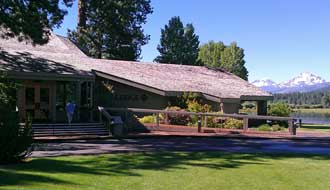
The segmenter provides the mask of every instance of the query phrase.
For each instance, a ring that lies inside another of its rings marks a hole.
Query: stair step
[[[34,137],[45,137],[50,136],[48,137],[53,136],[79,136],[88,135],[103,136],[107,136],[110,134],[108,133],[73,133],[75,134],[67,133],[58,133],[54,134],[35,134]]]
[[[33,129],[33,131],[88,131],[103,130],[108,130],[105,128],[99,128],[83,129],[79,129],[75,128],[77,129]]]
[[[54,124],[33,124],[32,126],[33,132],[33,136],[37,137],[44,136],[73,136],[90,135],[103,136],[107,136],[110,134],[109,133],[108,129],[104,127],[103,123],[74,123],[70,125],[66,123],[56,123]]]
[[[103,130],[109,130],[105,128],[92,128],[90,129],[33,129],[33,131],[88,131]]]
[[[52,132],[54,131],[50,132],[35,132],[32,134],[50,134],[65,133],[73,133],[71,134],[76,133],[110,133],[107,131],[102,130],[98,131],[56,131]]]
[[[59,135],[72,135],[70,136],[74,135],[89,134],[106,134],[106,135],[110,133],[107,131],[103,131],[87,132],[82,131],[80,132],[62,132],[46,133],[34,133],[34,136],[43,135],[51,136],[56,135],[54,136]]]
[[[47,130],[43,130],[35,131],[34,129],[33,133],[51,133],[55,132],[53,133],[58,132],[72,132],[70,133],[79,132],[89,132],[93,133],[91,132],[103,131],[107,131],[109,130],[102,129],[98,129],[96,130],[87,130],[89,131],[83,130],[51,130],[53,131]]]
[[[37,124],[33,124],[31,125],[37,127],[40,126],[70,126],[68,123],[38,123]],[[84,126],[88,126],[95,125],[93,126],[103,125],[103,123],[71,123],[71,126]]]
[[[32,127],[32,129],[86,129],[101,128],[106,128],[103,126],[87,126],[83,127],[75,126],[76,127],[71,126],[68,126],[64,127]]]

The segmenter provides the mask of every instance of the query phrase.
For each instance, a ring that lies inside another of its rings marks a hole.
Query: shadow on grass
[[[73,174],[76,175],[82,175],[119,176],[132,176],[143,177],[140,171],[155,171],[170,172],[178,170],[184,170],[190,167],[201,167],[216,170],[237,169],[246,165],[269,165],[271,160],[278,160],[290,158],[305,158],[319,160],[329,159],[329,156],[298,155],[270,154],[229,154],[218,152],[154,152],[152,153],[138,153],[116,154],[93,156],[74,156],[51,158],[40,158],[34,159],[26,163],[2,166],[0,166],[0,186],[11,185],[26,185],[34,183],[78,184],[84,183],[80,181],[70,181],[70,179],[61,175]],[[55,173],[57,175],[49,175]]]

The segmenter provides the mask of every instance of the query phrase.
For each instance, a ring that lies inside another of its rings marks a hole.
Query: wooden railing
[[[100,107],[99,105],[98,109],[100,114],[99,115],[99,121],[100,123],[104,123],[105,127],[108,129],[109,133],[110,136],[112,133],[111,128],[110,126],[112,122],[112,118],[111,116],[104,107]],[[103,121],[103,115],[106,119],[106,121]]]
[[[204,119],[204,121],[206,121],[208,117],[218,117],[229,118],[242,119],[243,121],[243,130],[246,131],[248,130],[249,122],[249,120],[259,120],[280,121],[287,121],[288,123],[288,129],[290,134],[292,135],[296,135],[296,128],[297,128],[296,124],[295,124],[298,120],[292,117],[282,117],[272,116],[250,115],[230,114],[208,113],[197,112],[177,111],[160,110],[152,109],[128,108],[104,108],[102,109],[112,111],[119,112],[123,112],[127,113],[128,112],[141,113],[156,114],[156,124],[159,128],[160,120],[160,114],[166,114],[164,115],[171,114],[192,115],[197,115],[198,117],[198,132],[201,132],[202,124],[202,116]],[[207,127],[207,122],[205,122],[204,122],[204,127]],[[299,125],[301,125],[301,120],[299,120]]]

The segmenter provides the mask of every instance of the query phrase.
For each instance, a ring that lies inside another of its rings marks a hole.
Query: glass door
[[[36,84],[34,85],[30,85],[25,87],[25,112],[26,116],[32,118],[34,122],[35,121],[49,121],[50,117],[50,91],[50,87],[45,85]]]

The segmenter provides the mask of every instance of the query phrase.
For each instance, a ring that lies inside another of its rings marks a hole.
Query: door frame
[[[33,119],[38,120],[40,120],[44,119],[40,117],[38,118],[35,117],[38,116],[37,111],[41,109],[40,107],[41,105],[40,104],[41,100],[40,91],[41,88],[48,88],[49,91],[48,104],[47,108],[48,112],[47,118],[45,120],[48,122],[52,120],[52,106],[53,108],[52,99],[52,85],[50,84],[38,82],[26,82],[23,84],[22,95],[22,115],[24,119],[28,119],[26,117],[27,112],[26,97],[26,89],[29,88],[33,88],[34,90],[34,104],[33,106],[32,104],[30,109],[33,109],[35,115]],[[38,107],[40,108],[35,108]]]

